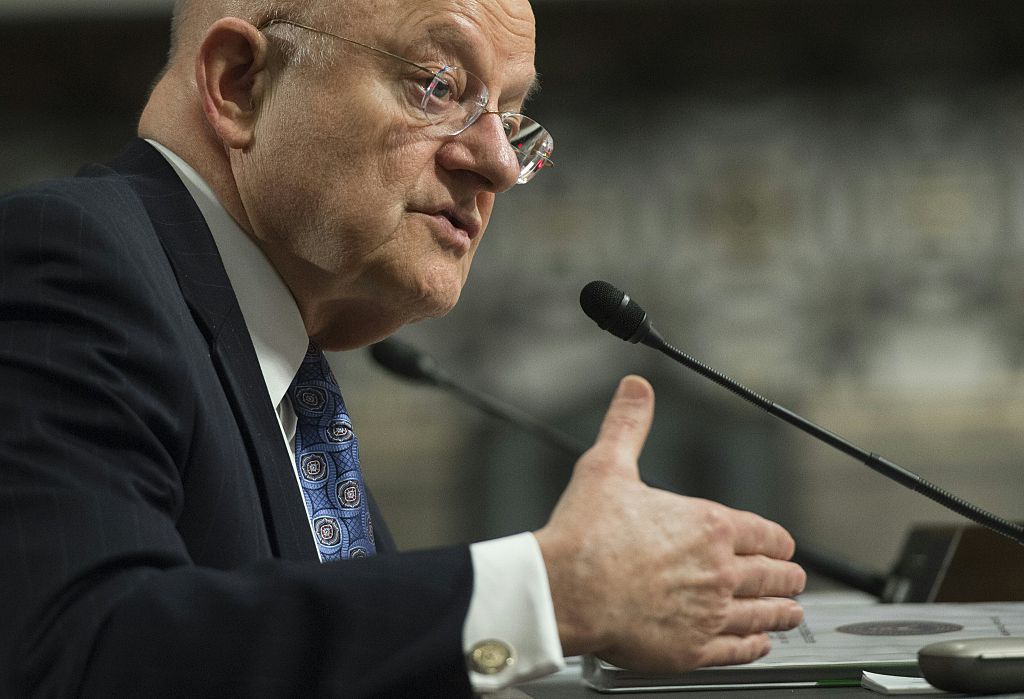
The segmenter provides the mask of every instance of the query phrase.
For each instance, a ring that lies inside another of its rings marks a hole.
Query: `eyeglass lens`
[[[445,66],[435,74],[424,92],[421,106],[428,119],[433,123],[445,126],[450,135],[456,135],[471,125],[485,112],[488,99],[488,91],[484,83],[469,71],[452,66]],[[510,144],[515,151],[520,167],[518,183],[526,183],[546,164],[553,150],[553,139],[541,125],[529,117],[515,113],[502,113],[501,117],[503,128]]]

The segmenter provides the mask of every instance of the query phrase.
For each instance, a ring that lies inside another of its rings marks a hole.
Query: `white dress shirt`
[[[463,628],[463,641],[470,681],[476,692],[492,691],[562,669],[564,664],[544,562],[537,541],[530,532],[470,545],[475,580],[468,613]],[[171,164],[195,200],[212,233],[253,342],[272,405],[276,407],[284,442],[294,463],[294,440],[296,417],[286,393],[305,355],[309,339],[293,296],[268,259],[219,202],[208,184],[181,158],[157,142],[148,140]],[[493,661],[495,641],[500,655],[506,651],[511,655],[500,671],[488,675],[477,669],[480,665],[471,661],[475,650],[482,650]],[[296,479],[296,499],[302,499],[301,485],[293,462],[289,467]]]

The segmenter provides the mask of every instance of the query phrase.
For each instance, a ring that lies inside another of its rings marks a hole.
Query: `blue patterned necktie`
[[[297,417],[295,440],[295,462],[317,546],[323,561],[365,557],[376,553],[365,488],[359,467],[358,444],[337,383],[322,351],[311,341],[307,352],[287,394],[291,400]]]

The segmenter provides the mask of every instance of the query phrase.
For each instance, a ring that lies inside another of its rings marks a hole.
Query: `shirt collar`
[[[277,408],[281,403],[303,360],[309,341],[297,306],[287,286],[262,251],[219,202],[210,187],[192,167],[166,147],[152,140],[146,141],[159,151],[175,170],[196,202],[213,236],[251,337],[272,404]]]

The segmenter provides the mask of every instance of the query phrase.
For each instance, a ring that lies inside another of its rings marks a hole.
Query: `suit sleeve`
[[[470,692],[460,641],[474,576],[466,547],[324,565],[253,556],[243,566],[198,565],[180,529],[196,438],[206,427],[186,357],[196,355],[179,331],[189,322],[186,306],[168,297],[170,273],[128,205],[99,209],[91,203],[96,197],[115,202],[129,198],[128,190],[98,181],[89,185],[91,199],[55,186],[0,199],[0,557],[0,696],[465,696]],[[206,547],[245,547],[245,541],[204,542]]]

